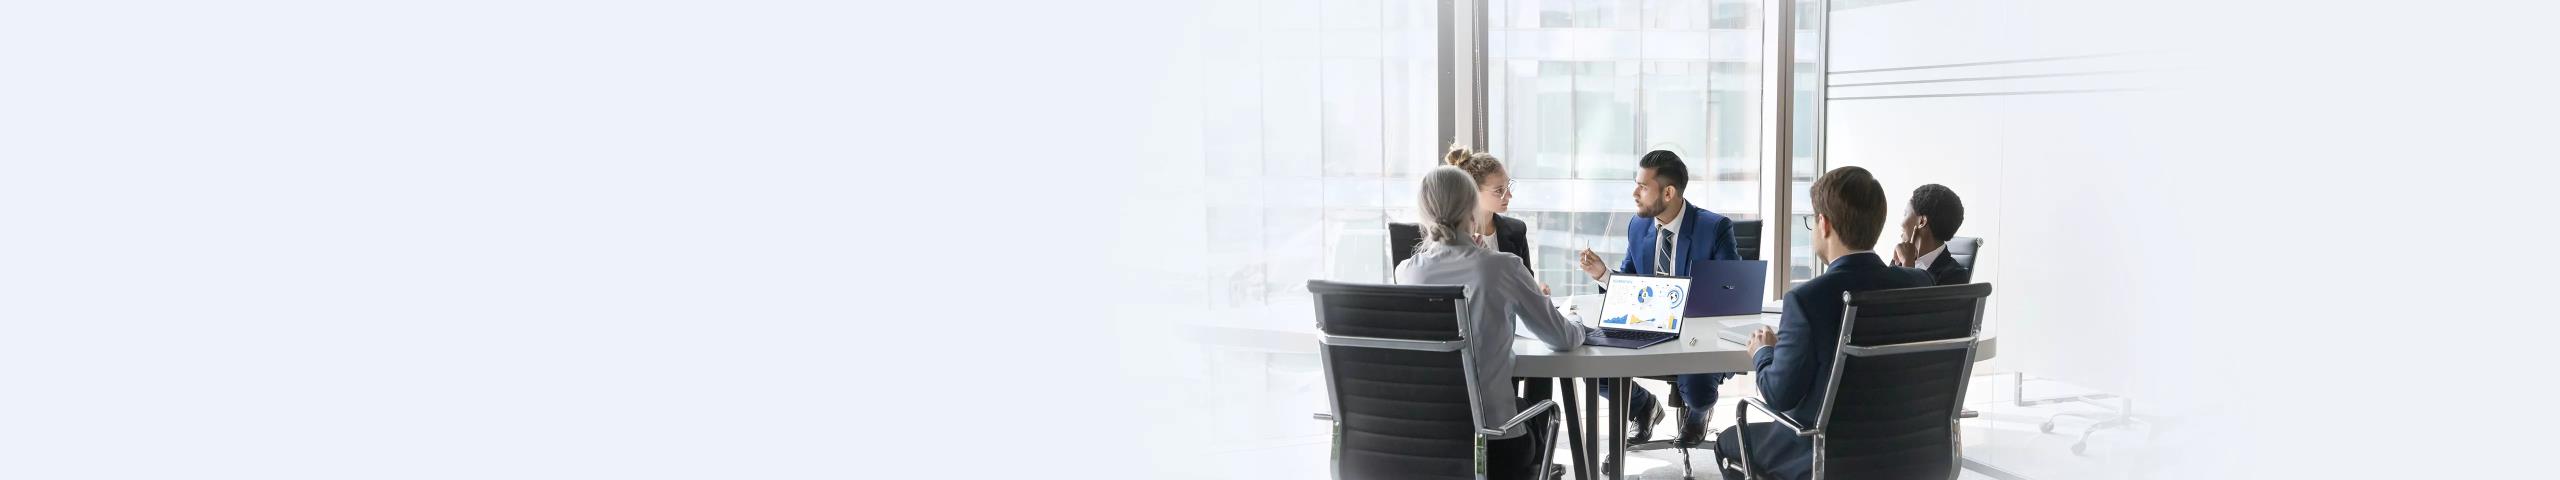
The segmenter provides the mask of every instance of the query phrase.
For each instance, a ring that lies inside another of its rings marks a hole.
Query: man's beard
[[[1667,202],[1657,202],[1651,205],[1639,204],[1638,216],[1643,217],[1655,217],[1663,213],[1664,207]]]

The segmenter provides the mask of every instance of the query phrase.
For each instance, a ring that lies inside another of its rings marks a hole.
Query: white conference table
[[[1609,401],[1607,439],[1598,438],[1603,429],[1585,419],[1599,419],[1597,389],[1582,389],[1568,378],[1608,382],[1615,393],[1633,388],[1631,379],[1637,377],[1714,373],[1740,373],[1754,371],[1752,359],[1741,344],[1723,340],[1719,333],[1730,325],[1756,323],[1775,327],[1782,316],[1776,312],[1744,315],[1684,318],[1681,322],[1681,338],[1641,349],[1583,346],[1558,352],[1531,338],[1514,339],[1514,377],[1557,378],[1560,406],[1564,407],[1576,478],[1595,478],[1598,464],[1622,465],[1626,451],[1627,397],[1613,394]],[[1581,312],[1595,312],[1599,298],[1593,295],[1554,298],[1560,309],[1568,305]],[[1976,362],[1992,359],[1997,353],[1997,339],[1986,336],[1977,347]],[[1609,475],[1613,478],[1623,478],[1622,468]],[[1607,444],[1605,451],[1587,446]]]
[[[1752,360],[1741,344],[1723,341],[1719,333],[1727,326],[1751,321],[1775,327],[1781,317],[1777,312],[1748,315],[1685,318],[1681,322],[1682,338],[1641,349],[1583,346],[1567,350],[1553,350],[1533,338],[1514,338],[1514,378],[1557,378],[1558,399],[1564,414],[1576,478],[1594,478],[1603,457],[1608,465],[1622,465],[1626,449],[1626,395],[1612,395],[1608,418],[1610,435],[1605,452],[1588,446],[1600,444],[1600,428],[1583,419],[1598,419],[1599,400],[1596,389],[1583,389],[1569,378],[1611,383],[1613,392],[1627,391],[1636,377],[1713,373],[1740,373],[1753,371]],[[1319,333],[1309,330],[1280,330],[1240,327],[1199,327],[1188,337],[1204,343],[1290,353],[1316,354]],[[1553,298],[1559,308],[1569,305],[1582,312],[1596,312],[1600,298],[1596,294]],[[1976,348],[1976,363],[1997,356],[1997,337],[1985,336]],[[1624,478],[1621,471],[1611,477]]]

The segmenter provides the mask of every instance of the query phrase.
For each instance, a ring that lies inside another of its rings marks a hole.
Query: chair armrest
[[[1968,409],[1964,409],[1959,412],[1958,418],[1978,418],[1981,414],[1977,411]]]
[[[1773,418],[1774,422],[1784,426],[1788,428],[1799,436],[1812,436],[1820,433],[1818,429],[1807,429],[1799,422],[1781,413],[1776,412],[1766,405],[1761,399],[1753,398],[1743,398],[1737,409],[1736,420],[1738,424],[1746,419],[1749,411],[1756,409]]]
[[[1748,423],[1747,418],[1749,411],[1756,409],[1773,418],[1773,422],[1789,428],[1799,436],[1817,435],[1820,431],[1806,429],[1799,423],[1783,414],[1774,411],[1758,398],[1743,398],[1736,407],[1737,411],[1735,418],[1736,424],[1733,428],[1738,429]],[[1757,478],[1751,464],[1748,443],[1749,436],[1736,431],[1734,437],[1737,452],[1740,457],[1733,460],[1741,464],[1741,470],[1744,478],[1749,479]]]
[[[1334,416],[1327,413],[1315,413],[1312,417],[1316,420],[1329,422],[1334,420]]]
[[[1500,426],[1493,428],[1480,428],[1478,433],[1484,435],[1499,435],[1523,423],[1531,418],[1554,408],[1556,404],[1553,400],[1542,400],[1521,411]]]

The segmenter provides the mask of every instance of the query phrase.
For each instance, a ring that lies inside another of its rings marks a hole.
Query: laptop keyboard
[[[1597,329],[1593,335],[1597,337],[1639,341],[1649,341],[1672,337],[1677,334],[1670,332],[1658,332],[1631,330],[1605,329]]]

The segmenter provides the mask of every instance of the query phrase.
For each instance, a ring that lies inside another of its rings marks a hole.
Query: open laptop
[[[1692,284],[1692,297],[1686,312],[1689,317],[1707,317],[1753,315],[1749,317],[1722,319],[1718,334],[1719,339],[1737,344],[1747,344],[1751,333],[1766,325],[1756,315],[1763,312],[1767,262],[1752,260],[1700,260],[1692,265],[1692,272],[1696,274]]]
[[[1700,260],[1693,263],[1690,271],[1693,275],[1690,285],[1690,297],[1683,313],[1688,317],[1702,317],[1744,315],[1756,315],[1762,311],[1768,262],[1753,260]]]
[[[1591,345],[1638,349],[1674,340],[1680,337],[1680,323],[1688,303],[1690,279],[1685,277],[1646,275],[1620,273],[1611,275],[1609,288],[1594,325],[1596,329],[1587,336],[1585,343]]]

